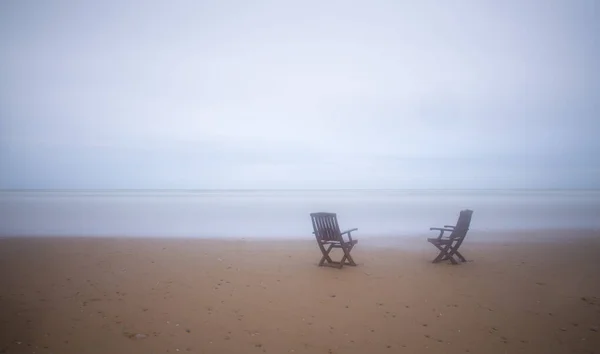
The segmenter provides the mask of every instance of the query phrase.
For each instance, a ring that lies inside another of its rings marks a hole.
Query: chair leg
[[[433,259],[432,263],[437,263],[443,260],[443,259],[446,254],[446,252],[445,248],[438,244],[434,244],[434,246],[441,252]]]
[[[444,248],[443,246],[437,244],[433,244],[440,250],[440,252],[436,258],[431,262],[433,263],[437,263],[441,261],[448,260],[449,260],[454,264],[459,264],[454,259],[451,252],[452,248],[451,249],[451,244],[447,244]]]
[[[337,248],[341,248],[344,254],[340,262],[333,261],[329,255],[333,248],[334,248],[334,244],[330,244],[327,249],[321,244],[319,244],[319,248],[320,248],[323,255],[318,265],[321,266],[325,266],[323,265],[340,268],[344,265],[356,266],[357,265],[350,254],[351,250],[352,250],[354,245],[348,245],[341,247],[338,246]],[[327,262],[327,264],[324,263]]]
[[[457,249],[454,253],[455,253],[458,258],[459,258],[461,262],[467,262],[467,261]]]
[[[447,259],[449,259],[453,265],[457,265],[458,263],[454,258],[452,255],[449,255]]]
[[[326,261],[329,263],[334,263],[330,257],[329,254],[331,251],[334,245],[330,244],[327,250],[322,246],[324,245],[319,244],[319,246],[321,250],[323,255],[319,263],[319,266],[323,266],[325,261]]]
[[[344,253],[344,257],[343,257],[341,262],[342,264],[346,264],[352,266],[356,266],[356,264],[353,259],[350,253],[353,248],[353,245],[350,245],[352,246],[342,248]],[[344,262],[347,260],[348,260],[348,262]]]
[[[456,255],[461,262],[465,262],[467,261],[458,250],[460,246],[461,243],[459,242],[450,247],[447,258],[454,262],[451,263],[455,264],[459,264],[455,261],[454,260],[454,256]]]
[[[453,265],[457,265],[459,263],[454,259],[455,249],[451,245],[450,246],[447,252],[446,253],[446,257],[445,255],[444,260],[450,260]]]
[[[442,261],[444,261],[448,260],[453,259],[453,256],[451,250],[443,257]]]

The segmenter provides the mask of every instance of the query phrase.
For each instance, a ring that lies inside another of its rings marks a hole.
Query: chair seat
[[[323,241],[322,244],[332,244],[334,248],[335,247],[342,244],[341,243],[340,241]],[[350,244],[354,245],[358,243],[358,240],[352,240],[351,242],[349,241],[345,241],[344,244]]]

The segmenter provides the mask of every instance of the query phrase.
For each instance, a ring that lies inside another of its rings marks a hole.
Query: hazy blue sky
[[[0,188],[533,188],[600,188],[600,2],[595,0],[421,1],[284,1],[141,1],[125,0],[83,1],[4,0],[0,2]]]

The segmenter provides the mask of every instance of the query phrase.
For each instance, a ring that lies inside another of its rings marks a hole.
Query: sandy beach
[[[461,250],[469,262],[457,266],[430,263],[437,252],[422,238],[411,238],[384,245],[375,240],[361,239],[352,254],[359,266],[340,269],[316,266],[321,255],[314,240],[236,240],[101,238],[0,238],[0,353],[434,353],[600,353],[600,233],[587,231],[541,232],[507,235],[506,242],[477,242],[486,236],[473,231]]]

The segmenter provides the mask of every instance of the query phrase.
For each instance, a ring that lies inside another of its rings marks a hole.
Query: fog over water
[[[169,237],[294,237],[311,238],[312,227],[309,213],[317,211],[337,212],[341,229],[359,228],[355,235],[363,239],[378,236],[398,238],[429,234],[429,227],[455,223],[460,210],[466,208],[474,210],[471,229],[478,231],[524,230],[561,228],[600,229],[600,191],[531,191],[497,190],[398,190],[303,191],[154,191],[0,192],[0,236],[26,235],[61,236],[146,236]]]

